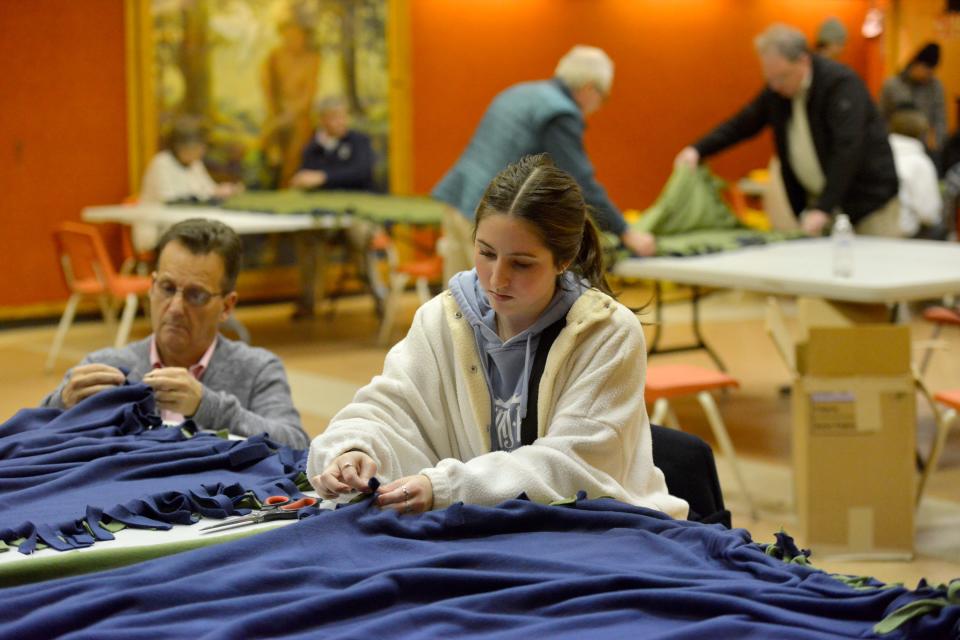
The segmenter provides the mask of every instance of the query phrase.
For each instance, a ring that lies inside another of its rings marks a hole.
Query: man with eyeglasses
[[[852,69],[840,63],[810,53],[803,33],[788,25],[774,24],[754,40],[766,83],[760,93],[738,113],[692,145],[682,149],[675,158],[676,165],[694,167],[703,159],[757,135],[768,125],[772,127],[784,185],[799,226],[807,235],[818,236],[827,231],[835,213],[844,212],[857,227],[857,232],[870,235],[898,235],[897,176],[885,126],[864,83]]]
[[[559,60],[552,79],[516,84],[497,95],[488,107],[467,147],[454,165],[434,188],[431,196],[449,205],[444,215],[444,273],[446,282],[455,273],[473,268],[473,247],[472,228],[474,213],[488,184],[506,166],[524,156],[549,152],[558,167],[571,174],[581,187],[586,202],[593,208],[595,220],[601,229],[617,236],[628,250],[637,255],[653,255],[656,242],[651,235],[630,229],[620,212],[597,179],[584,147],[585,119],[600,109],[611,91],[613,76],[613,62],[602,49],[577,44]]]
[[[293,403],[284,367],[276,354],[228,339],[218,333],[218,326],[231,314],[238,300],[235,288],[242,245],[236,233],[224,224],[212,220],[192,219],[175,224],[161,238],[157,247],[158,262],[150,295],[150,309],[153,332],[149,337],[119,349],[107,348],[88,355],[80,364],[69,371],[57,389],[44,399],[42,406],[66,409],[101,391],[128,382],[143,382],[154,389],[156,404],[165,422],[176,424],[189,417],[201,429],[227,429],[235,435],[250,436],[266,432],[274,441],[297,448],[305,448],[309,441]]]

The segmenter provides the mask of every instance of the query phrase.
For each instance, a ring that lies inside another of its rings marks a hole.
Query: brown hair
[[[556,267],[563,266],[588,281],[590,285],[612,296],[612,292],[606,280],[599,232],[589,213],[580,188],[574,178],[556,166],[548,153],[527,156],[508,166],[495,177],[487,188],[477,208],[473,234],[476,235],[477,226],[487,215],[504,214],[517,217],[529,223],[542,242],[550,250]]]
[[[215,220],[199,218],[192,218],[173,224],[161,237],[155,250],[158,261],[167,244],[176,241],[194,255],[205,255],[214,253],[220,256],[224,265],[224,275],[221,284],[223,294],[234,291],[240,267],[241,241],[233,229],[221,222]]]
[[[205,144],[206,140],[206,132],[201,118],[191,115],[179,115],[174,121],[167,137],[167,147],[175,152],[178,148],[194,144]]]

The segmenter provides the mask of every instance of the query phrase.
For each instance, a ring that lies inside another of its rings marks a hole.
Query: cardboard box
[[[914,457],[916,420],[914,379],[911,371],[909,327],[882,324],[847,324],[835,317],[823,321],[836,326],[810,326],[811,316],[807,315],[800,332],[804,339],[793,340],[777,307],[768,312],[768,329],[794,376],[792,400],[793,435],[792,439],[796,506],[802,535],[817,555],[884,558],[910,558],[913,553],[915,477]]]

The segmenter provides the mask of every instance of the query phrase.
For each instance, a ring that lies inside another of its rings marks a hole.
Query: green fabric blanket
[[[320,191],[282,190],[278,191],[249,191],[233,197],[223,203],[222,208],[229,210],[264,212],[281,214],[304,213],[322,213],[351,214],[379,223],[423,224],[440,225],[444,204],[425,196],[399,196],[356,191]]]
[[[725,186],[725,182],[710,172],[706,166],[701,166],[694,170],[687,167],[676,167],[655,203],[643,212],[638,222],[631,226],[636,230],[653,234],[657,240],[657,255],[687,256],[731,250],[747,246],[785,240],[803,236],[801,232],[760,231],[744,226],[721,197],[720,193]]]
[[[671,236],[698,231],[743,228],[729,207],[719,195],[725,185],[724,181],[711,173],[707,167],[701,166],[695,170],[685,167],[677,167],[670,177],[656,202],[643,213],[634,228],[658,236]]]

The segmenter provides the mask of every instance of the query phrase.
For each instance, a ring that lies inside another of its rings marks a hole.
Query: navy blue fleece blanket
[[[880,588],[876,582],[857,589],[815,569],[774,559],[744,531],[671,519],[662,514],[605,499],[580,501],[568,506],[546,506],[518,499],[491,508],[458,504],[441,511],[408,517],[375,508],[369,501],[322,514],[267,533],[108,572],[0,590],[0,634],[6,637],[119,638],[518,638],[616,638],[673,639],[738,638],[819,639],[875,637],[874,625],[899,610],[927,601],[926,615],[911,617],[884,638],[947,639],[957,635],[960,605],[949,605],[945,589]]]
[[[205,432],[192,436],[180,427],[163,427],[155,411],[151,388],[138,384],[101,392],[66,411],[51,409],[26,409],[0,426],[0,540],[30,554],[40,542],[60,550],[82,547],[114,537],[102,524],[112,522],[135,527],[168,528],[173,524],[190,524],[200,515],[220,518],[247,511],[238,507],[251,492],[260,499],[273,494],[299,495],[295,481],[304,471],[306,453],[279,446],[262,436],[232,442]]]

